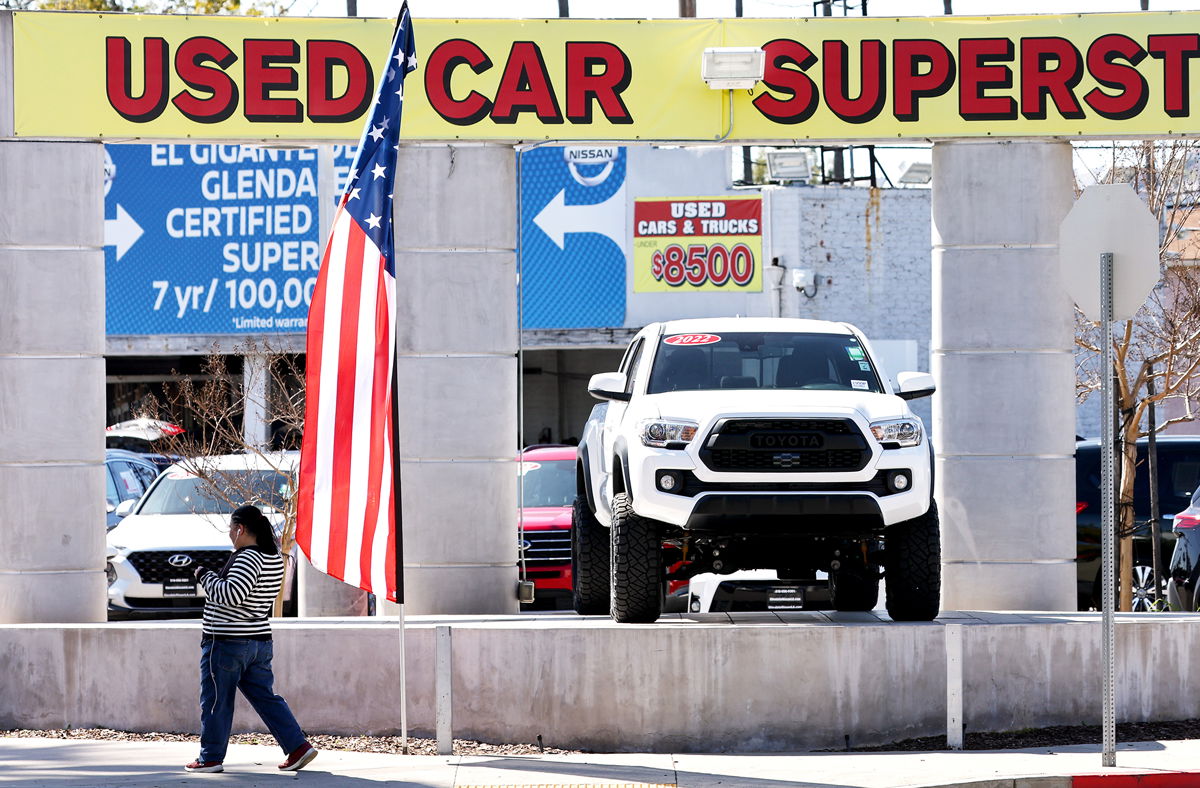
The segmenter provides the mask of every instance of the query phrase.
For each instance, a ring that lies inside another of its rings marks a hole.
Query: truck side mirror
[[[899,372],[896,377],[898,391],[896,395],[905,400],[911,400],[929,396],[936,392],[936,386],[932,375],[924,372]]]
[[[626,375],[619,372],[594,374],[588,382],[588,393],[595,398],[602,400],[629,401],[632,396],[625,391],[627,383]]]

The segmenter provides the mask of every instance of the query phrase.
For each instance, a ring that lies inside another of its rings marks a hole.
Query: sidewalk
[[[181,766],[196,756],[195,743],[0,738],[0,786],[73,786],[95,788],[146,786],[269,786],[279,788],[293,781],[329,788],[381,788],[385,786],[428,786],[432,788],[483,788],[487,786],[525,786],[529,788],[594,785],[636,787],[647,786],[781,788],[920,788],[967,786],[983,788],[1182,788],[1200,785],[1200,740],[1120,744],[1117,753],[1118,769],[1101,770],[1098,744],[1048,749],[969,752],[756,754],[718,755],[668,754],[603,754],[556,756],[407,756],[325,751],[304,771],[285,775],[274,768],[283,757],[275,747],[232,745],[222,774],[186,774]],[[1103,774],[1103,779],[1071,776]]]

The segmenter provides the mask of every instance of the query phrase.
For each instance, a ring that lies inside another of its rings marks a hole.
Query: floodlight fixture
[[[808,181],[812,173],[811,163],[809,153],[805,150],[793,149],[789,150],[771,150],[766,152],[767,173],[770,180],[782,182],[791,181]]]
[[[763,78],[765,71],[765,52],[759,47],[715,47],[705,49],[703,53],[701,75],[709,88],[716,90],[751,89]]]
[[[899,178],[898,182],[904,184],[928,184],[932,178],[932,162],[914,162],[909,164]]]

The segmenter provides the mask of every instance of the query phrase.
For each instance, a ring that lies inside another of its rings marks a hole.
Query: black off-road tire
[[[661,539],[655,522],[634,513],[629,495],[622,493],[614,496],[612,501],[611,542],[611,616],[615,621],[623,623],[649,623],[657,620],[662,611],[662,582],[663,576]]]
[[[940,527],[936,504],[931,502],[930,509],[922,516],[891,526],[886,533],[886,605],[889,616],[895,621],[931,621],[938,615],[940,604],[941,567],[940,562]]]
[[[838,571],[830,574],[830,588],[834,609],[841,612],[859,612],[872,610],[878,602],[879,588],[879,577],[876,570],[862,566],[844,567]]]
[[[572,607],[579,615],[599,615],[609,613],[610,558],[610,541],[608,532],[597,520],[589,507],[585,496],[578,495],[573,505],[571,539]]]

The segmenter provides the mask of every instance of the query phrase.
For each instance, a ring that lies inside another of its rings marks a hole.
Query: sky
[[[558,0],[409,0],[410,11],[415,18],[549,18],[558,16]],[[1139,0],[952,0],[954,15],[985,15],[1046,13],[1135,12],[1140,10]],[[678,0],[569,0],[570,16],[582,18],[665,18],[678,16]],[[867,0],[870,16],[933,16],[943,14],[943,0]],[[776,17],[813,16],[813,0],[744,0],[744,17]],[[292,15],[345,16],[346,0],[296,0]],[[358,0],[358,15],[372,17],[394,17],[399,9],[399,0]],[[698,17],[731,17],[735,15],[735,0],[696,0]],[[1149,0],[1150,11],[1200,10],[1199,1]],[[849,15],[860,15],[861,0],[850,0]],[[842,0],[835,0],[834,15],[842,15]]]
[[[559,15],[559,0],[408,0],[413,18],[553,18]],[[954,16],[1128,12],[1140,12],[1140,0],[951,0]],[[673,18],[678,16],[679,0],[567,0],[572,18]],[[944,10],[943,0],[866,0],[870,17],[941,16]],[[743,0],[743,15],[747,17],[788,18],[814,15],[813,0]],[[1076,147],[1075,170],[1081,185],[1089,185],[1107,171],[1112,154],[1100,142]],[[878,160],[894,182],[909,163],[930,161],[930,149],[908,146],[894,149],[877,148]],[[290,15],[346,16],[346,0],[295,0]],[[357,0],[357,15],[367,17],[395,17],[401,0]],[[696,0],[697,17],[715,18],[735,16],[735,0]],[[1200,10],[1200,1],[1149,0],[1149,11]],[[862,0],[844,0],[849,3],[847,15],[860,16]],[[843,0],[834,0],[834,15],[843,15]],[[860,158],[859,170],[866,169],[866,158]]]

